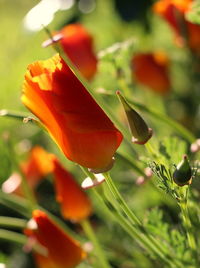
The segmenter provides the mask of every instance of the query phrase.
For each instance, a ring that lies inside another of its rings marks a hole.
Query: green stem
[[[171,258],[169,254],[166,252],[165,248],[162,247],[157,240],[154,239],[145,229],[138,218],[137,217],[130,209],[121,195],[117,189],[109,174],[110,173],[104,173],[108,187],[115,200],[112,204],[115,206],[116,203],[119,204],[120,208],[116,207],[118,210],[119,214],[121,214],[121,210],[122,210],[130,221],[133,226],[137,229],[137,231],[142,233],[143,237],[143,244],[145,240],[146,242],[147,243],[151,251],[153,252],[167,263],[170,263],[171,266],[174,267],[176,260]],[[179,262],[176,263],[177,267],[181,267],[180,266]]]
[[[2,229],[0,229],[0,239],[13,242],[18,243],[23,245],[27,242],[27,238],[26,236],[15,232]]]
[[[25,198],[19,197],[13,194],[7,194],[3,192],[0,189],[0,203],[12,209],[22,215],[28,218],[32,215],[31,214],[28,210],[27,200]]]
[[[174,263],[171,259],[166,257],[166,254],[162,253],[157,247],[157,246],[153,244],[151,240],[146,236],[146,233],[142,232],[140,231],[142,230],[138,230],[137,226],[130,223],[126,217],[119,211],[116,203],[114,199],[114,202],[110,196],[104,190],[107,201],[106,202],[108,205],[108,209],[110,209],[112,214],[115,218],[115,220],[132,238],[138,242],[138,244],[151,254],[153,254],[163,260],[167,263],[172,267],[174,267]],[[179,262],[176,267],[180,267],[180,266]],[[99,200],[101,197],[100,195]],[[103,202],[105,202],[104,199]]]
[[[11,231],[3,229],[0,229],[0,240],[10,241],[11,242],[17,243],[22,245],[26,245],[28,241],[28,239],[25,235],[21,234]],[[43,246],[38,243],[32,245],[34,251],[40,254],[45,256],[46,250]]]
[[[0,226],[15,228],[18,228],[22,229],[26,227],[27,223],[27,221],[26,220],[17,218],[11,217],[0,216]]]
[[[109,216],[114,218],[117,223],[120,224],[123,229],[133,238],[137,240],[139,244],[149,252],[154,254],[167,263],[172,267],[182,267],[180,263],[174,258],[173,259],[166,253],[152,236],[147,234],[140,222],[138,218],[135,215],[134,219],[136,218],[137,223],[134,222],[132,217],[132,223],[128,222],[129,218],[124,217],[121,207],[120,210],[116,201],[120,198],[122,203],[126,206],[126,210],[122,209],[126,216],[125,211],[129,210],[129,213],[133,214],[132,213],[119,193],[117,189],[115,190],[115,195],[116,199],[113,199],[111,195],[113,195],[113,191],[110,191],[109,190],[110,195],[106,194],[107,198],[106,196],[107,201],[106,202],[94,187],[92,190],[100,201],[100,205],[101,203],[103,207],[102,210],[106,209],[107,212]],[[94,174],[90,173],[86,168],[82,167],[81,168],[84,173],[92,179],[94,179]],[[104,187],[104,193],[106,189]]]
[[[111,267],[108,262],[106,258],[104,253],[103,252],[98,240],[91,226],[89,221],[87,220],[83,220],[81,223],[83,229],[86,234],[93,244],[94,246],[95,253],[97,257],[99,263],[99,267],[102,268],[111,268]]]
[[[152,146],[150,142],[149,141],[145,144],[145,149],[146,147],[147,151],[151,157],[152,156],[154,158],[158,159],[159,158],[158,155],[155,150]]]
[[[2,109],[4,110],[0,110],[0,116],[4,117],[3,116],[12,118],[17,119],[23,121],[25,117],[26,118],[29,116],[21,113],[5,110],[7,109]]]
[[[105,175],[106,182],[109,188],[115,199],[119,204],[121,208],[125,213],[128,217],[129,218],[133,221],[133,223],[139,226],[141,226],[141,222],[140,221],[137,217],[130,209],[121,195],[114,184],[111,178],[109,173],[103,173],[104,177]]]
[[[110,198],[107,198],[107,201],[105,201],[95,188],[96,187],[92,188],[92,189],[95,195],[98,199],[100,201],[99,203],[102,207],[102,211],[106,212],[110,218],[111,216],[117,223],[121,225],[121,226],[132,238],[136,239],[141,246],[151,253],[152,253],[150,249],[149,244],[142,236],[134,226],[129,224],[124,217],[124,216],[119,213],[116,208],[116,204],[114,200],[114,202],[111,202]],[[92,179],[94,179],[94,174],[88,171],[89,170],[81,166],[80,167],[86,175]],[[155,247],[154,249],[154,253],[156,251]],[[112,209],[109,208],[113,207],[112,208]]]
[[[116,204],[112,202],[108,195],[104,190],[105,198],[102,197],[94,187],[93,191],[100,202],[98,203],[102,204],[104,210],[106,210],[109,217],[111,217],[134,239],[136,239],[138,243],[150,253],[152,253],[151,247],[148,242],[137,229],[126,220],[126,218],[117,211]],[[152,252],[157,254],[155,255],[159,255],[159,254],[156,249],[155,247]]]
[[[197,252],[197,248],[195,239],[193,234],[191,230],[192,230],[192,225],[191,223],[189,214],[188,209],[187,203],[188,195],[188,191],[189,187],[188,186],[179,187],[182,189],[179,189],[181,194],[183,198],[179,204],[181,211],[184,224],[188,241],[188,243],[191,249],[195,252]],[[183,188],[188,187],[185,189]]]

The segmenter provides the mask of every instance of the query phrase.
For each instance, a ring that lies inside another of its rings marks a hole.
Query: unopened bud
[[[126,114],[131,132],[133,137],[132,138],[132,142],[134,143],[143,145],[144,144],[151,138],[152,134],[153,133],[151,128],[148,128],[147,124],[146,123],[140,115],[129,105],[125,99],[118,90],[117,93],[117,94],[122,104]]]
[[[192,175],[192,170],[189,163],[187,155],[185,155],[184,154],[183,159],[177,166],[173,174],[173,179],[176,184],[180,186],[182,186],[187,185],[191,183]]]

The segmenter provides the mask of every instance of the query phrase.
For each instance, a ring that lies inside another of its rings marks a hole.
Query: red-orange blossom
[[[53,57],[44,61],[39,61],[29,65],[25,77],[23,88],[22,102],[39,118],[55,141],[64,153],[67,158],[85,167],[100,171],[104,171],[111,165],[113,156],[122,141],[122,135],[81,83],[59,55],[58,54]]]
[[[62,229],[44,212],[40,210],[34,210],[33,212],[32,223],[28,225],[35,225],[33,226],[28,226],[24,232],[29,238],[34,240],[37,244],[38,243],[45,248],[46,254],[42,255],[38,253],[34,253],[34,257],[38,268],[72,268],[78,265],[86,256],[86,254],[82,248],[78,241],[75,240],[70,236]]]

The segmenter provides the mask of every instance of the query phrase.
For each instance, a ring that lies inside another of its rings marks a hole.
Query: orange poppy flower
[[[23,86],[22,102],[40,119],[51,135],[68,159],[100,173],[109,169],[113,161],[112,157],[122,141],[123,136],[116,128],[104,112],[98,105],[85,88],[59,55],[56,55],[49,60],[36,62],[28,66],[28,70],[25,75],[25,80]]]
[[[44,177],[48,174],[52,172],[54,167],[53,164],[52,160],[54,157],[53,155],[45,151],[42,147],[38,146],[35,146],[31,151],[29,159],[25,162],[21,163],[21,169],[26,178],[31,188],[36,188],[34,187],[38,184],[42,177]]]
[[[184,13],[189,10],[189,7],[192,2],[192,0],[161,0],[157,2],[156,2],[153,7],[154,12],[164,17],[169,24],[173,27],[175,31],[179,34],[181,33],[181,23],[180,19],[184,19],[180,16],[183,16]]]
[[[189,22],[187,22],[188,36],[188,44],[192,51],[193,51],[198,54],[200,54],[200,26],[195,24],[193,24]]]
[[[170,91],[170,83],[168,75],[168,61],[166,55],[160,52],[156,53],[142,53],[134,55],[131,62],[133,80],[135,78],[137,82],[138,82],[150,88],[154,91],[159,93],[164,94]]]
[[[81,247],[78,241],[77,241],[72,238],[64,231],[49,218],[44,212],[36,209],[33,213],[33,217],[29,225],[36,225],[34,226],[28,226],[26,230],[24,231],[27,236],[33,240],[39,243],[46,251],[46,256],[38,253],[34,253],[34,255],[38,268],[72,268],[79,264],[86,256],[86,254]]]
[[[52,172],[54,167],[53,165],[52,158],[53,160],[53,155],[46,152],[43,148],[39,146],[36,146],[31,150],[30,155],[27,161],[21,163],[20,166],[21,170],[25,177],[30,187],[34,190],[41,180],[44,177],[48,174]],[[21,186],[21,182],[22,180],[20,174],[16,173],[14,173],[3,183],[2,187],[3,191],[7,192],[8,193],[14,193],[19,195],[23,195],[22,187]]]
[[[58,160],[54,159],[54,172],[55,185],[56,197],[57,201],[61,204],[61,208],[62,214],[64,218],[69,219],[73,221],[79,221],[87,217],[91,214],[92,208],[91,203],[89,199],[85,193],[77,183],[73,177],[67,170],[62,167]]]
[[[57,43],[58,41],[64,51],[86,79],[91,79],[95,74],[97,70],[97,58],[94,52],[93,45],[93,38],[88,32],[82,25],[77,23],[78,24],[70,24],[66,26],[53,36]],[[43,46],[46,46],[52,44],[52,40],[48,40],[43,43]]]
[[[160,0],[154,4],[153,9],[156,13],[162,16],[170,25],[174,30],[176,34],[176,40],[179,45],[183,45],[185,43],[184,39],[186,39],[189,47],[194,51],[198,53],[199,51],[200,53],[200,26],[187,21],[186,16],[185,16],[190,9],[192,4],[193,0]]]

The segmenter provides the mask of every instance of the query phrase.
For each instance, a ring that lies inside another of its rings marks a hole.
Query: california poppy
[[[53,36],[57,43],[58,42],[59,42],[62,48],[67,55],[74,64],[79,70],[86,79],[91,79],[95,74],[97,70],[97,58],[94,51],[93,46],[93,39],[91,35],[85,28],[83,25],[77,23],[75,24],[70,24],[66,26]],[[52,44],[52,40],[48,40],[43,43],[43,46],[48,46],[46,45]]]
[[[40,119],[51,135],[68,159],[100,173],[109,169],[112,162],[112,157],[122,141],[123,136],[99,106],[59,55],[58,54],[53,57],[45,61],[39,61],[29,65],[25,77],[23,88],[22,102]]]
[[[55,223],[49,217],[45,212],[38,210],[33,211],[33,216],[30,223],[24,231],[26,235],[37,243],[39,243],[46,251],[46,256],[38,253],[34,253],[34,255],[38,268],[72,268],[79,264],[86,256],[86,254],[81,247],[78,241],[75,240],[71,237]]]
[[[168,61],[167,57],[164,53],[160,52],[155,52],[157,53],[140,53],[133,56],[131,61],[132,73],[133,79],[134,79],[138,82],[148,87],[154,91],[159,93],[164,94],[170,91],[170,82],[168,74]]]
[[[21,163],[20,164],[20,168],[30,187],[34,190],[41,180],[43,178],[48,174],[52,172],[54,167],[52,161],[53,155],[46,152],[43,148],[39,146],[34,146],[31,150],[27,160]],[[22,179],[19,173],[14,173],[3,183],[2,187],[3,191],[7,192],[8,193],[14,193],[19,195],[23,195],[22,187],[21,186],[21,181]]]
[[[153,7],[154,12],[162,16],[169,24],[172,27],[176,34],[176,40],[178,44],[182,45],[186,42],[190,48],[194,51],[198,53],[200,52],[200,26],[187,21],[186,16],[187,12],[189,12],[191,8],[191,4],[193,3],[193,0],[161,0],[157,2],[156,2]]]
[[[64,218],[69,219],[73,221],[79,221],[87,217],[91,214],[92,208],[91,203],[85,192],[84,192],[75,180],[75,178],[65,169],[62,166],[58,161],[59,160],[54,159],[54,172],[55,188],[57,201],[60,203],[61,207],[62,214]]]
[[[21,169],[28,181],[30,185],[30,187],[34,188],[36,184],[37,185],[41,178],[50,173],[53,171],[53,164],[52,160],[54,156],[51,154],[45,151],[42,147],[38,146],[34,146],[36,147],[33,147],[30,153],[30,156],[27,161],[21,163]]]

